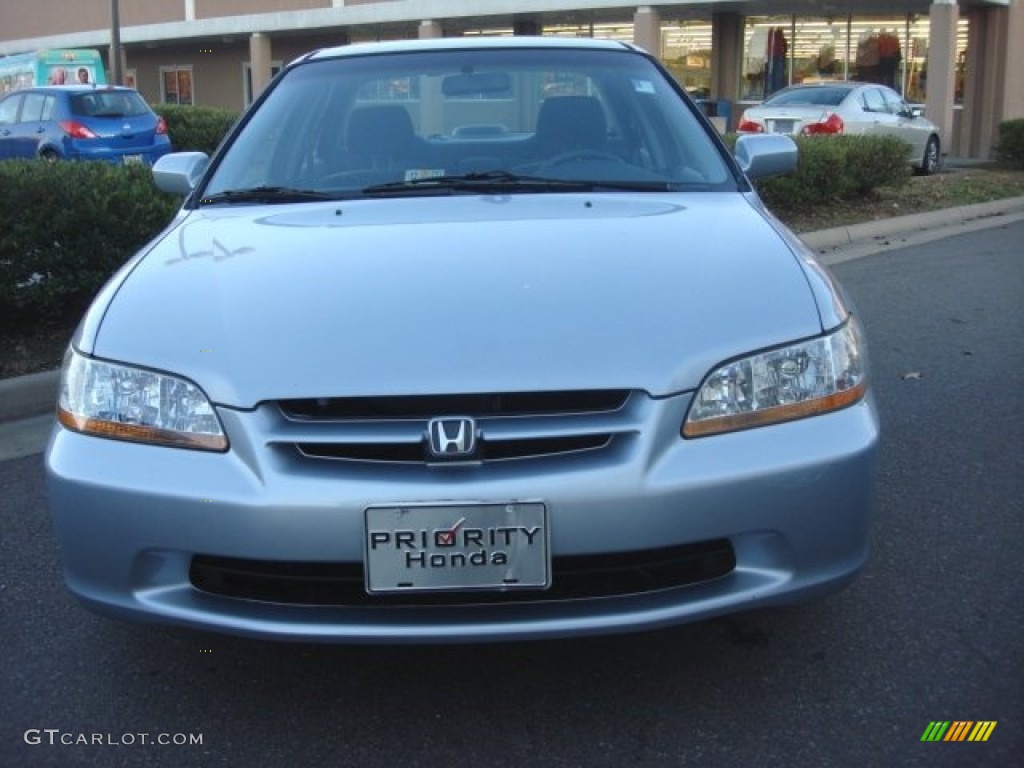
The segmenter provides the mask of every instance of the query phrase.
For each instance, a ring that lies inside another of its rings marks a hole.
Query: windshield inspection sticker
[[[643,80],[633,79],[632,81],[635,92],[641,93],[654,94],[655,92],[653,83],[647,80]]]
[[[445,169],[409,169],[405,171],[404,181],[414,181],[426,179],[440,178],[446,176]]]

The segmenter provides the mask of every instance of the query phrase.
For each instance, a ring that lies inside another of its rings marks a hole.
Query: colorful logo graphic
[[[921,738],[921,742],[933,742],[940,741],[955,742],[970,741],[974,742],[987,741],[998,721],[931,721]]]

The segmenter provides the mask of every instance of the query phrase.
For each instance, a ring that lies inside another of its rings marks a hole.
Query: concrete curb
[[[881,240],[920,231],[953,227],[982,219],[1007,215],[1024,211],[1024,196],[994,201],[866,222],[799,235],[800,239],[815,250],[841,247],[876,240]]]
[[[856,257],[872,254],[871,243],[878,243],[879,247],[890,245],[887,241],[902,236],[928,230],[945,235],[959,234],[963,225],[973,223],[976,228],[1002,225],[1005,216],[1024,213],[1024,197],[1014,198],[873,221],[798,235],[816,253],[854,245],[859,246]],[[0,380],[0,423],[38,416],[52,411],[55,405],[59,383],[59,371],[50,371]]]
[[[40,415],[54,410],[59,383],[59,371],[53,370],[0,380],[0,423]]]

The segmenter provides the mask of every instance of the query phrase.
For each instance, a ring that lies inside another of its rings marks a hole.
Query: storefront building
[[[850,79],[885,83],[926,108],[926,114],[942,128],[946,155],[987,159],[1000,121],[1024,116],[1024,6],[1023,0],[696,0],[629,5],[617,0],[489,0],[480,3],[461,0],[117,0],[123,80],[137,87],[149,101],[244,108],[285,62],[313,48],[370,40],[449,36],[535,34],[610,38],[633,42],[656,54],[681,83],[729,128],[742,109],[790,83],[829,79]],[[0,56],[47,48],[97,48],[110,50],[112,0],[77,0],[71,14],[65,0],[34,0],[31,10],[0,8]]]

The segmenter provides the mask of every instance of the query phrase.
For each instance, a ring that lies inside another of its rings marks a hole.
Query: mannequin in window
[[[880,76],[880,64],[878,46],[878,36],[873,34],[861,40],[858,46],[856,62],[856,80],[866,82],[879,82]]]
[[[835,76],[839,68],[839,64],[836,60],[835,55],[835,48],[831,45],[825,45],[820,48],[816,64],[817,72],[820,78],[831,78]]]
[[[879,34],[877,43],[878,55],[879,81],[890,88],[897,88],[897,72],[901,58],[900,42],[896,35],[887,30]]]
[[[786,85],[786,57],[788,50],[788,45],[782,27],[772,27],[769,32],[766,45],[766,60],[765,97],[769,96]]]

